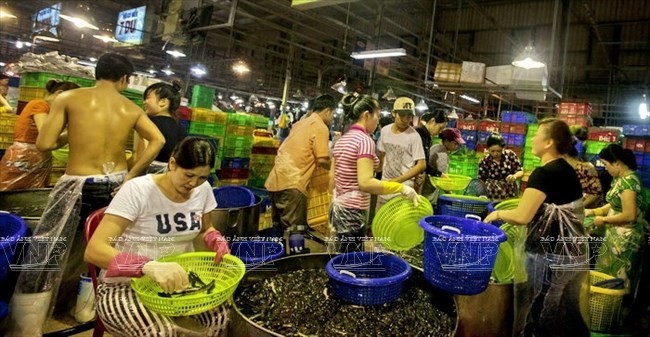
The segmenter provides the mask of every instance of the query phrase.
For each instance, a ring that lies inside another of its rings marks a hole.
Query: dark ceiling
[[[166,46],[161,37],[168,10],[177,0],[103,0],[99,1],[63,1],[63,7],[86,4],[102,29],[114,29],[118,11],[146,5],[155,12],[150,41],[141,47],[119,48],[93,38],[94,31],[81,31],[63,22],[61,43],[38,43],[35,53],[57,50],[61,53],[81,57],[96,56],[106,51],[121,51],[132,57],[141,71],[153,66],[160,69],[168,65],[188,84],[205,83],[222,89],[280,98],[286,85],[288,100],[303,100],[295,94],[299,89],[306,97],[330,91],[329,86],[344,74],[351,86],[382,95],[390,86],[396,93],[426,98],[430,106],[453,106],[482,115],[495,115],[497,110],[519,109],[548,114],[560,99],[586,101],[593,103],[595,124],[615,125],[637,120],[635,108],[650,86],[650,1],[626,0],[539,0],[535,1],[499,0],[361,0],[304,10],[292,9],[290,0],[184,0],[180,4],[185,9],[212,5],[211,29],[202,30],[205,38],[194,32],[196,42],[188,42],[189,34],[176,34]],[[516,93],[523,88],[449,84],[432,85],[434,70],[439,61],[459,63],[463,61],[483,62],[489,66],[508,64],[529,43],[548,65],[548,89],[545,102],[518,99]],[[17,60],[26,49],[15,49],[16,38],[29,38],[34,12],[57,2],[48,0],[7,1],[2,5],[19,18],[0,21],[0,61]],[[349,58],[350,53],[361,43],[368,43],[368,49],[405,48],[408,56],[388,59],[381,65],[384,71],[373,71],[372,62],[364,64]],[[253,70],[245,76],[236,76],[230,68],[234,60],[245,60]],[[202,78],[188,77],[185,73],[198,62],[208,67],[208,74]],[[483,100],[481,104],[473,105],[456,99],[449,91],[468,93]],[[182,49],[189,57],[175,59],[164,52],[162,47]],[[233,1],[236,7],[233,26],[226,25]]]

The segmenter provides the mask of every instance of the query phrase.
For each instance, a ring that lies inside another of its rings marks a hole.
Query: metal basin
[[[296,255],[286,257],[267,263],[258,266],[250,270],[246,273],[234,295],[235,298],[240,295],[245,285],[261,281],[279,274],[302,269],[324,269],[328,261],[331,259],[332,255],[327,253],[319,253],[317,254]],[[284,336],[260,326],[252,321],[241,312],[234,300],[229,336],[267,337],[270,336]],[[437,301],[435,304],[439,309],[452,317],[456,318],[456,326],[453,331],[457,330],[458,323],[455,299],[450,295],[440,291],[428,285],[421,270],[414,269],[413,274],[407,282],[407,286],[415,286],[434,294]]]
[[[260,206],[262,201],[260,197],[255,194],[255,203],[251,206],[236,208],[215,209],[212,213],[212,224],[214,228],[221,232],[224,236],[229,238],[238,237],[249,237],[257,235],[259,226]]]
[[[48,196],[52,189],[50,188],[45,188],[41,189],[31,189],[7,191],[0,192],[0,210],[12,212],[24,218],[32,231],[36,226],[41,217],[48,200]]]

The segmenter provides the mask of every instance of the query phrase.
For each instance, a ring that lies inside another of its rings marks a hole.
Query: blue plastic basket
[[[326,271],[329,276],[331,289],[335,295],[344,300],[355,304],[368,306],[381,305],[396,300],[401,294],[406,280],[411,276],[412,270],[409,264],[400,257],[390,254],[371,252],[352,252],[335,256],[326,264]]]
[[[217,208],[223,209],[224,208],[238,208],[251,206],[255,203],[255,199],[254,195],[248,188],[241,186],[232,186],[228,185],[213,189],[213,193],[217,203]]]
[[[239,258],[243,261],[248,269],[257,265],[277,259],[283,256],[285,251],[284,246],[279,242],[267,240],[251,240],[249,241],[235,241],[231,243],[231,253]]]
[[[425,230],[424,253],[424,276],[429,283],[438,288],[453,294],[470,295],[480,293],[486,289],[493,269],[500,243],[506,241],[506,235],[500,228],[479,221],[448,216],[430,216],[422,219],[420,225]]]
[[[6,279],[10,270],[10,264],[15,262],[16,247],[21,238],[27,234],[28,228],[26,222],[19,216],[4,211],[0,211],[0,237],[2,237],[2,241],[0,241],[0,248],[2,249],[4,258],[0,259],[0,282]]]
[[[482,218],[485,216],[488,204],[490,203],[490,199],[485,198],[459,195],[447,194],[439,195],[436,211],[436,215],[445,215],[463,218],[468,214],[476,215]]]

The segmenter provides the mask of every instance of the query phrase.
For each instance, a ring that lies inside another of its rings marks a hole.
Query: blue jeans
[[[526,269],[528,281],[524,283],[515,284],[515,305],[516,309],[515,336],[581,337],[590,335],[588,328],[589,317],[588,304],[585,312],[581,312],[580,302],[589,300],[589,286],[588,257],[584,255],[573,256],[550,254],[540,254],[527,252]],[[522,330],[522,324],[525,318],[525,323]]]

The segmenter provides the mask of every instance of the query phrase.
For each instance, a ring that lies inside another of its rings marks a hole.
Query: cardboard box
[[[485,81],[486,66],[484,63],[463,61],[462,66],[460,78],[460,82],[465,83],[483,84]]]

